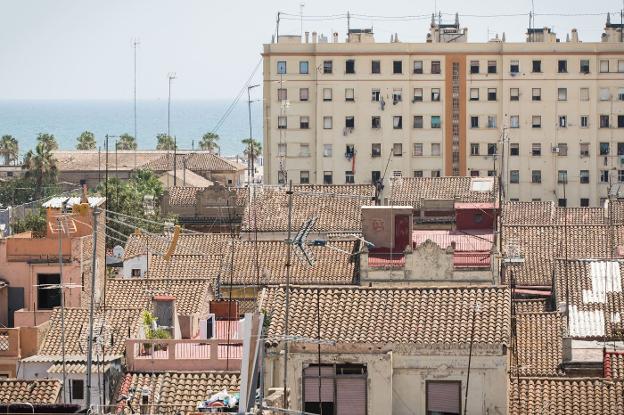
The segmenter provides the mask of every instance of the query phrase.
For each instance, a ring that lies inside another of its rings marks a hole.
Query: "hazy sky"
[[[138,96],[143,99],[167,99],[167,72],[177,72],[173,90],[174,98],[212,99],[219,98],[231,99],[241,87],[259,61],[263,43],[269,42],[274,31],[277,10],[298,15],[300,1],[294,0],[101,0],[0,0],[0,99],[132,99],[133,63],[132,38],[141,39],[138,51]],[[562,41],[571,28],[577,27],[582,41],[599,41],[606,17],[586,14],[610,11],[618,13],[613,18],[619,22],[621,1],[535,0],[536,13],[567,13],[580,15],[567,17],[536,16],[536,26],[552,25]],[[434,1],[306,0],[303,15],[313,16],[339,14],[347,11],[372,16],[427,15],[434,11]],[[463,17],[460,22],[468,26],[470,41],[483,41],[505,30],[508,41],[522,41],[528,22],[528,16],[491,18]],[[504,2],[499,0],[462,1],[456,0],[439,0],[436,7],[443,12],[478,15],[529,13],[531,1]],[[373,27],[378,41],[388,42],[391,33],[398,32],[400,41],[424,41],[429,22],[428,18],[403,22],[366,18],[352,19],[352,27]],[[344,19],[325,21],[308,19],[304,23],[304,30],[328,33],[339,31],[343,40],[347,25]],[[299,34],[299,19],[283,21],[279,32]],[[256,80],[261,80],[261,67],[256,74]]]

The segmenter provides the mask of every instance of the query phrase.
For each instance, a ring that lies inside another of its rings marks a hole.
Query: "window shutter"
[[[319,389],[318,366],[312,366],[304,369],[304,390],[305,402],[319,402]],[[329,376],[333,377],[335,374],[335,370],[333,366],[321,366],[321,402],[334,402],[334,385],[333,378],[323,377],[324,376]]]
[[[460,382],[428,382],[427,387],[427,410],[433,412],[437,412],[453,414],[460,414]]]
[[[366,378],[360,377],[341,376],[336,379],[337,403],[337,415],[366,415],[366,393],[367,383]]]

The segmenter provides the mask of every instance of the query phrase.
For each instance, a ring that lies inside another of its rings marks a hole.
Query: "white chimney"
[[[334,32],[333,35],[333,43],[338,43],[338,32]]]
[[[576,28],[573,28],[571,32],[571,41],[574,43],[578,43],[579,41],[578,36],[578,32]]]
[[[317,43],[317,32],[315,31],[313,32],[312,33],[312,43]]]
[[[306,44],[309,43],[309,33],[307,30],[305,33],[305,42]]]

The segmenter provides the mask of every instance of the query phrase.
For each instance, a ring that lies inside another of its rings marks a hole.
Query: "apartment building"
[[[344,43],[335,32],[330,40],[315,32],[301,36],[279,36],[270,44],[264,44],[264,175],[266,184],[279,184],[291,180],[296,184],[368,184],[394,177],[481,176],[500,175],[504,184],[504,197],[509,200],[546,200],[569,206],[597,206],[618,183],[624,182],[624,53],[621,24],[612,24],[608,17],[600,42],[581,42],[575,29],[562,41],[549,29],[528,29],[525,43],[506,43],[504,35],[485,43],[468,43],[468,29],[461,29],[457,18],[454,24],[440,24],[433,20],[425,43],[402,43],[395,34],[389,43],[377,43],[371,29],[350,29]]]

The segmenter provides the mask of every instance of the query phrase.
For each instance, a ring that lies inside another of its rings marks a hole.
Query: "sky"
[[[137,51],[137,93],[139,99],[167,99],[168,73],[177,74],[172,86],[172,97],[179,99],[232,99],[246,82],[261,58],[262,44],[271,42],[277,11],[300,15],[300,0],[99,0],[0,0],[0,99],[133,99],[133,39],[140,41]],[[460,12],[460,23],[469,27],[469,41],[482,42],[506,31],[506,41],[523,41],[532,1],[505,2],[498,0],[463,1],[455,0],[422,1],[406,0],[378,1],[366,0],[304,0],[303,30],[329,34],[336,30],[344,40],[347,23],[342,17],[329,20],[311,17],[351,13],[369,16],[427,16],[436,10],[450,14],[442,18],[452,20],[451,13]],[[606,15],[591,15],[610,11],[617,14],[612,19],[619,21],[621,1],[535,0],[536,27],[552,26],[562,41],[572,28],[578,28],[581,41],[599,41]],[[424,42],[430,21],[428,17],[400,21],[370,17],[353,17],[351,27],[373,27],[377,41],[387,42],[395,31],[401,41]],[[299,34],[301,29],[299,18],[285,16],[280,25],[281,34]],[[524,16],[496,17],[468,17],[498,14],[524,14]],[[540,14],[567,13],[575,16],[545,16]],[[253,79],[260,82],[262,75],[260,66]]]

